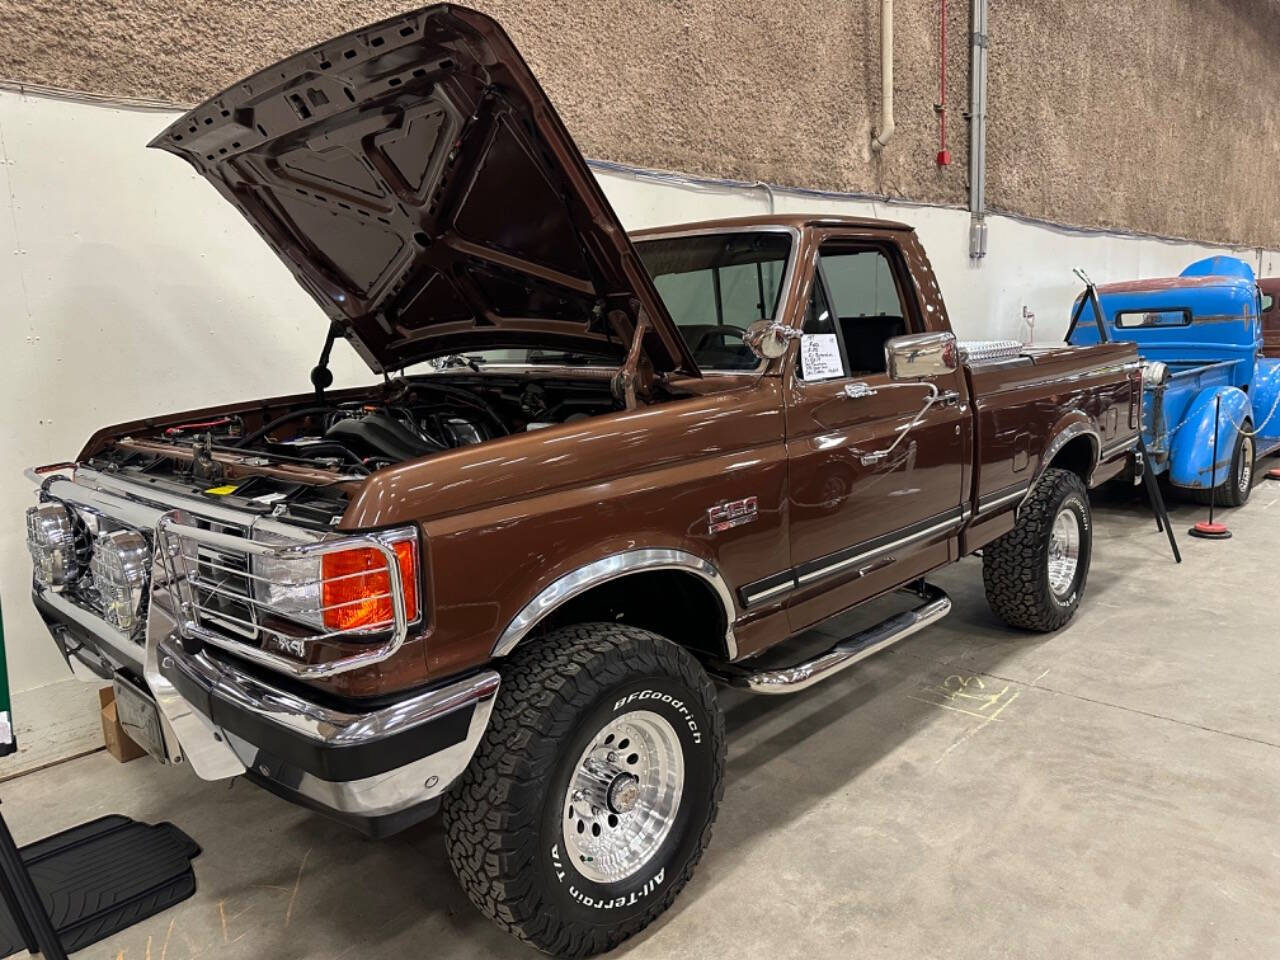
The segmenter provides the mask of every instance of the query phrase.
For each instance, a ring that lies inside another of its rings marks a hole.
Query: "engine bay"
[[[247,507],[320,525],[332,522],[346,503],[344,487],[386,467],[517,434],[623,410],[623,404],[613,396],[607,376],[545,377],[451,372],[392,379],[370,388],[340,391],[249,408],[182,422],[169,422],[115,438],[85,461],[89,468],[127,475],[175,493],[225,495]]]

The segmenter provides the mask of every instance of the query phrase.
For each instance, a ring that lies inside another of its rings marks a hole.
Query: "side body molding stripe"
[[[655,548],[625,551],[583,566],[557,579],[526,604],[507,626],[493,648],[492,655],[498,657],[508,655],[537,623],[566,602],[596,586],[633,573],[660,570],[676,570],[694,574],[708,584],[717,596],[726,617],[725,656],[730,662],[738,656],[733,626],[736,615],[732,592],[715,566],[703,559],[685,551]]]

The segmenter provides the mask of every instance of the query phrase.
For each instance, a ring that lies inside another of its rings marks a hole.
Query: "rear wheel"
[[[653,633],[619,624],[581,624],[557,630],[519,649],[507,660],[489,728],[469,768],[445,800],[444,823],[452,868],[472,902],[506,931],[549,954],[581,958],[609,950],[648,925],[675,901],[705,849],[723,790],[724,734],[713,686],[692,654]]]
[[[1087,578],[1091,555],[1092,531],[1091,515],[1086,486],[1077,474],[1057,467],[1046,470],[1019,511],[1014,529],[986,547],[983,553],[983,574],[988,602],[994,613],[1013,626],[1041,632],[1056,630],[1067,623],[1078,608]]]

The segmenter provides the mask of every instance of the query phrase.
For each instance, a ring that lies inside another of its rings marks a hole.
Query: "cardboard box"
[[[124,763],[145,755],[146,751],[128,736],[118,719],[114,688],[104,686],[99,692],[104,743],[108,752],[120,762]]]

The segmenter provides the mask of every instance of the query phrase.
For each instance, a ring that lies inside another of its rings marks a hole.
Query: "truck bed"
[[[1082,452],[1091,444],[1099,466],[1092,476],[1096,484],[1122,469],[1124,455],[1136,445],[1139,435],[1138,409],[1140,367],[1134,345],[1116,343],[1083,348],[1060,346],[1025,348],[1019,357],[967,364],[965,370],[974,406],[975,441],[972,474],[966,481],[974,517],[965,546],[966,553],[1003,532],[1012,524],[1012,511],[1046,463],[1065,445],[1077,440]]]

